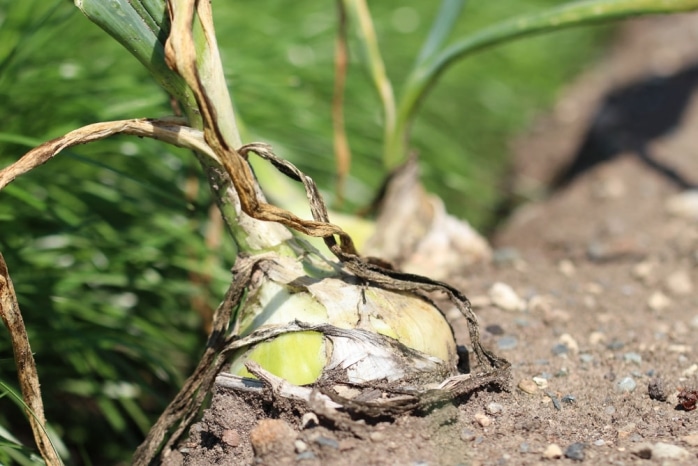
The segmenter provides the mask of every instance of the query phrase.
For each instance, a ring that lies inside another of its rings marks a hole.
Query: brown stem
[[[65,135],[46,142],[34,148],[14,163],[0,171],[0,189],[2,189],[18,177],[45,163],[63,150],[73,146],[100,140],[118,134],[126,134],[157,139],[182,147],[186,147],[215,158],[215,156],[203,140],[202,134],[198,131],[182,125],[184,121],[180,119],[132,119],[97,123],[80,128],[70,132]]]
[[[40,388],[38,373],[26,330],[16,297],[14,289],[4,258],[0,252],[0,315],[10,334],[18,377],[22,394],[26,407],[26,413],[38,448],[44,460],[48,466],[63,465],[46,432],[45,427],[46,422]]]

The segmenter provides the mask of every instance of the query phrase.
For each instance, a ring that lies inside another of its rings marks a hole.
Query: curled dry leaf
[[[2,189],[21,175],[45,163],[66,148],[99,140],[118,134],[124,134],[157,139],[177,146],[191,149],[217,160],[217,156],[205,142],[202,132],[184,125],[185,121],[179,118],[165,118],[161,119],[137,119],[103,122],[89,125],[70,132],[65,135],[42,144],[28,152],[16,162],[0,171],[0,189]]]

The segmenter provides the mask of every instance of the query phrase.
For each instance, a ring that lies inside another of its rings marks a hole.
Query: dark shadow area
[[[575,178],[600,163],[611,160],[623,153],[631,153],[637,156],[645,165],[666,177],[682,189],[695,188],[697,185],[670,166],[655,159],[647,148],[655,140],[667,135],[678,127],[688,106],[691,96],[698,84],[698,64],[694,64],[673,75],[664,77],[650,77],[615,90],[608,94],[590,124],[585,137],[571,163],[558,174],[551,184],[551,190],[560,189],[568,184]]]
[[[679,127],[690,102],[692,94],[698,87],[698,62],[670,76],[650,76],[608,93],[589,124],[585,136],[571,160],[549,183],[548,192],[552,193],[565,187],[576,178],[601,163],[609,161],[623,154],[632,154],[650,169],[663,176],[681,189],[698,188],[698,184],[670,165],[656,159],[649,149],[650,144],[660,138],[666,136]],[[490,238],[500,226],[525,200],[511,190],[511,179],[501,188],[508,192],[495,208],[492,222],[482,227],[483,234]]]

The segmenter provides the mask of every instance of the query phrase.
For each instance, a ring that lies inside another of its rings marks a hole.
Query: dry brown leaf
[[[216,155],[206,144],[200,131],[182,125],[183,120],[174,118],[164,119],[136,119],[97,123],[80,128],[60,137],[44,143],[28,152],[16,162],[0,171],[0,190],[20,176],[45,163],[66,148],[99,140],[118,134],[126,134],[143,137],[148,137],[164,141],[180,147],[190,148],[215,159]]]
[[[27,417],[30,423],[34,438],[42,457],[48,466],[55,466],[63,464],[52,444],[45,430],[46,422],[40,390],[39,378],[26,330],[6,263],[0,252],[0,315],[10,334],[22,395],[27,408]]]

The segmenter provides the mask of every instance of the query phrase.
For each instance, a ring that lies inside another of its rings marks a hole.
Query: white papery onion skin
[[[388,291],[372,286],[362,286],[354,276],[343,273],[327,263],[307,258],[303,260],[280,257],[269,261],[255,275],[240,317],[240,332],[241,338],[265,326],[284,325],[297,321],[312,324],[326,323],[339,328],[364,330],[351,337],[329,337],[313,331],[286,334],[237,353],[231,368],[233,374],[248,376],[243,364],[250,359],[259,363],[264,369],[298,386],[315,382],[329,369],[345,371],[347,381],[358,383],[379,380],[397,381],[407,377],[436,382],[456,373],[457,355],[455,342],[451,328],[439,310],[423,298],[410,293]],[[383,335],[401,343],[397,346],[383,338],[371,338],[370,335]]]

